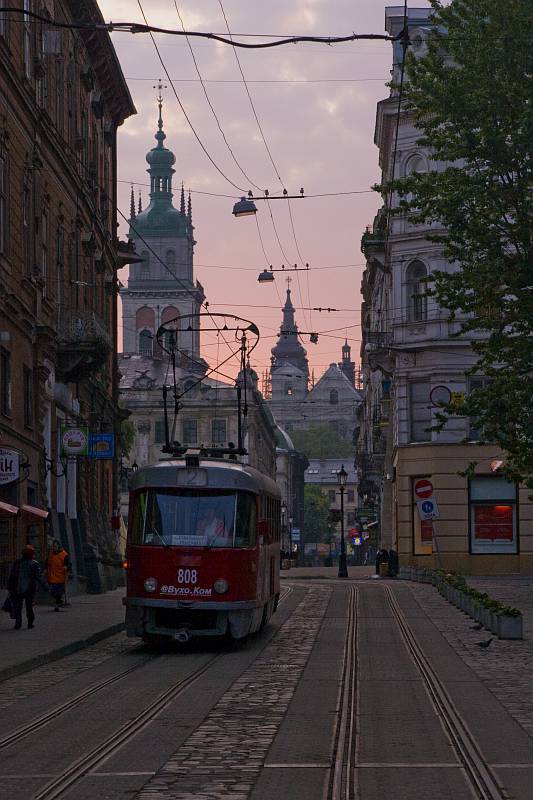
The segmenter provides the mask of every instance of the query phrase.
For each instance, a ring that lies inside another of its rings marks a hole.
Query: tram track
[[[204,664],[160,694],[151,704],[147,706],[137,715],[111,734],[102,742],[74,762],[57,777],[32,796],[32,800],[54,800],[60,797],[100,764],[111,756],[152,722],[166,708],[207,672],[216,662],[226,654],[226,649],[218,652]],[[60,715],[66,713],[105,688],[118,682],[141,667],[162,657],[158,654],[149,657],[121,672],[89,687],[64,703],[54,708],[0,740],[0,750],[8,747],[35,733]],[[292,592],[292,587],[286,587],[280,594],[278,606],[282,604]]]
[[[58,776],[32,796],[32,800],[53,800],[60,797],[92,770],[115,753],[124,745],[144,729],[165,709],[208,671],[225,653],[219,652],[185,678],[179,680],[161,694],[138,714],[124,724],[110,735],[102,742],[72,763]]]
[[[348,608],[348,618],[343,653],[343,668],[338,700],[339,711],[334,743],[335,761],[326,787],[325,800],[350,800],[355,796],[354,773],[353,762],[356,731],[356,701],[357,693],[356,689],[357,673],[357,609],[358,591],[356,587],[351,586],[349,591]]]
[[[479,800],[508,800],[508,795],[499,783],[497,778],[483,756],[480,748],[466,722],[456,709],[450,696],[419,643],[391,588],[386,585],[385,592],[392,612],[405,645],[425,685],[427,691],[441,722],[464,769],[464,773]]]
[[[116,674],[100,681],[83,690],[63,703],[56,706],[22,726],[6,736],[0,738],[0,751],[12,746],[28,736],[35,733],[48,724],[106,688],[120,681],[146,664],[156,660],[159,656],[155,655],[146,657],[139,662]]]

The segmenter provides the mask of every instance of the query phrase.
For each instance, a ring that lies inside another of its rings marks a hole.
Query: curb
[[[103,629],[83,639],[78,640],[35,657],[0,670],[0,682],[4,681],[27,672],[45,664],[49,663],[62,658],[75,652],[86,648],[104,639],[114,635],[125,629],[125,623],[121,622]]]

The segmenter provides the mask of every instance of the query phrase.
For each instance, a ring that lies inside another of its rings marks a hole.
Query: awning
[[[367,530],[369,528],[370,528],[374,527],[378,525],[378,524],[377,520],[366,525]]]
[[[14,516],[18,515],[19,511],[19,508],[4,502],[0,501],[0,514],[6,514]]]
[[[48,519],[49,513],[47,510],[42,509],[28,505],[22,505],[21,509],[23,513],[29,516],[32,516],[40,520]]]

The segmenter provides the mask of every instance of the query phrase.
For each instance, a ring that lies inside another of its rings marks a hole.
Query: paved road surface
[[[2,710],[0,800],[49,800],[53,798],[115,800],[342,800],[469,800],[476,798],[531,800],[533,780],[533,742],[530,729],[494,689],[494,665],[502,659],[510,682],[513,660],[529,652],[529,643],[496,642],[485,652],[475,646],[481,635],[471,630],[464,615],[449,606],[431,587],[392,581],[309,579],[284,579],[285,597],[268,628],[243,646],[232,647],[211,643],[153,652],[121,635],[0,684],[0,706]],[[459,630],[460,647],[450,631]]]

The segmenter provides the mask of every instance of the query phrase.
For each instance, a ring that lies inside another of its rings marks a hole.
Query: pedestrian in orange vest
[[[54,539],[52,545],[52,549],[49,550],[45,565],[45,572],[50,591],[55,601],[55,606],[54,610],[58,613],[63,603],[62,599],[65,592],[65,587],[70,566],[70,559],[66,550],[64,550],[59,540]]]

